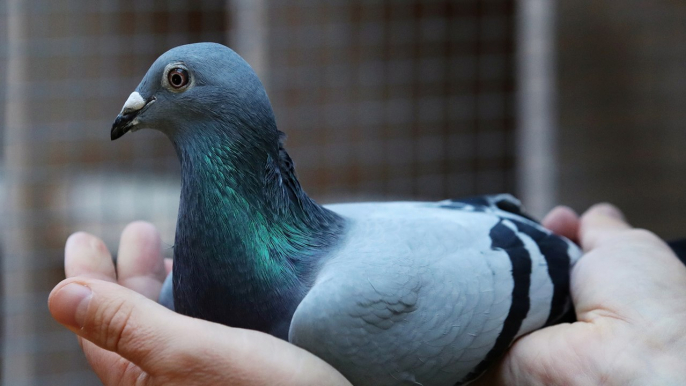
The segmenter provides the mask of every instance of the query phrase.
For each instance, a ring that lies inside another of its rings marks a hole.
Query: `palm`
[[[581,220],[568,212],[554,212],[545,219],[544,224],[555,231],[580,242],[586,253],[573,269],[571,277],[571,290],[578,321],[549,327],[524,336],[515,343],[499,366],[480,380],[481,384],[574,385],[600,384],[609,379],[615,384],[636,384],[647,362],[660,355],[660,351],[682,339],[681,325],[686,316],[686,270],[663,241],[647,231],[632,229],[621,220],[596,216]]]
[[[683,377],[681,356],[672,354],[686,352],[686,340],[683,336],[683,322],[686,318],[686,270],[665,243],[649,232],[632,229],[617,215],[608,215],[604,209],[590,210],[581,220],[569,210],[556,209],[544,221],[544,225],[556,232],[579,242],[587,253],[575,266],[571,275],[571,290],[578,321],[546,328],[519,338],[500,363],[477,382],[484,385],[666,384]],[[128,226],[122,235],[116,270],[108,251],[99,239],[83,233],[72,236],[66,244],[65,267],[69,282],[79,281],[94,289],[86,325],[79,329],[73,327],[74,311],[60,295],[64,282],[57,286],[50,298],[50,307],[54,317],[80,336],[79,340],[91,366],[105,384],[184,385],[221,383],[259,385],[279,384],[288,385],[349,385],[337,371],[314,356],[292,345],[262,333],[231,328],[173,313],[147,299],[156,300],[171,264],[161,259],[159,235],[151,224],[135,223]]]

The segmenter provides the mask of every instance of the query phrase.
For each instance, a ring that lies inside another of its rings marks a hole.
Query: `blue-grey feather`
[[[265,331],[308,349],[335,366],[356,385],[451,385],[476,377],[508,347],[516,336],[543,325],[566,306],[569,268],[580,253],[572,244],[551,234],[525,215],[518,201],[507,194],[436,203],[374,203],[320,206],[305,193],[297,178],[264,88],[250,66],[232,50],[218,44],[202,43],[173,48],[155,61],[136,90],[146,101],[155,100],[137,118],[137,128],[159,129],[170,138],[181,162],[182,186],[174,254],[174,270],[164,285],[160,301],[180,313],[228,325]],[[167,88],[162,80],[166,67],[184,65],[191,77],[191,85],[181,93]]]

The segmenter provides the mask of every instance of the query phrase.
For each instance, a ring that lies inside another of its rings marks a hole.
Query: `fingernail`
[[[84,285],[76,283],[71,283],[61,288],[57,294],[55,294],[50,308],[56,320],[61,323],[76,328],[81,328],[84,323],[88,305],[92,297],[92,290]]]
[[[602,203],[594,206],[594,210],[606,216],[620,220],[624,220],[624,216],[622,212],[615,206],[611,204],[607,203]]]

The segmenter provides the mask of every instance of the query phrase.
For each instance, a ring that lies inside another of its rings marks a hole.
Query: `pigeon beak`
[[[126,101],[120,113],[116,118],[112,126],[111,133],[111,140],[115,140],[119,138],[129,131],[138,123],[136,119],[143,109],[155,102],[155,96],[146,101],[138,92],[133,92]]]

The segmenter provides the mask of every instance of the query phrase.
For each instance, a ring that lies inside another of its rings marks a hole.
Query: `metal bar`
[[[557,130],[555,51],[555,2],[547,0],[520,0],[518,4],[516,34],[517,48],[516,52],[517,104],[517,170],[518,194],[531,213],[536,216],[541,216],[555,204],[557,199],[557,166],[556,136]]]

